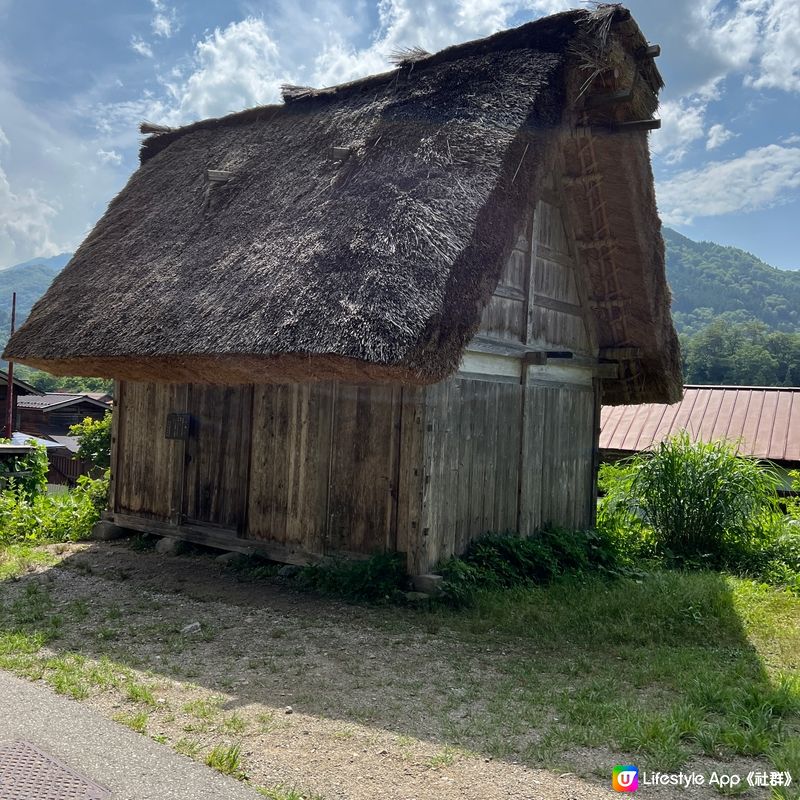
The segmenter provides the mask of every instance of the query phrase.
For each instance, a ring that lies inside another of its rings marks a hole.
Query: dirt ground
[[[332,800],[419,800],[430,798],[469,800],[609,797],[611,767],[625,756],[596,750],[570,754],[575,772],[539,770],[515,757],[493,757],[506,737],[535,742],[536,728],[504,730],[502,708],[488,706],[503,702],[487,691],[484,697],[473,687],[492,686],[501,654],[474,641],[465,642],[431,615],[400,608],[363,608],[297,593],[289,588],[244,577],[216,563],[210,555],[167,556],[135,551],[125,542],[52,546],[62,560],[55,567],[37,569],[2,588],[7,604],[32,581],[47,590],[63,620],[57,637],[46,646],[52,657],[80,655],[92,662],[130,669],[147,692],[134,695],[120,687],[91,690],[84,701],[111,717],[139,715],[145,734],[202,760],[214,745],[241,745],[242,770],[254,785],[299,787],[310,797]],[[646,794],[661,797],[719,797],[708,787],[684,791],[648,788]],[[180,633],[191,623],[201,623],[198,634]],[[461,731],[458,741],[469,745],[451,746],[453,730]]]

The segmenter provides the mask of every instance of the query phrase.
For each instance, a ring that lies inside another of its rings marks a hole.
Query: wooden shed
[[[579,528],[592,523],[600,403],[671,402],[681,397],[679,350],[671,319],[648,147],[661,81],[650,47],[626,9],[610,6],[559,14],[431,55],[415,50],[400,55],[394,71],[332,88],[285,87],[283,105],[261,107],[172,130],[146,125],[140,167],[8,345],[5,356],[55,373],[114,377],[117,381],[110,518],[118,524],[233,549],[259,549],[278,560],[299,563],[332,554],[366,554],[383,548],[407,553],[409,572],[422,573],[487,530],[534,531],[547,522]]]

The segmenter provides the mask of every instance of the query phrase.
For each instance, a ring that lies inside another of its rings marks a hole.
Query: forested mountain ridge
[[[733,324],[758,320],[774,330],[786,332],[800,332],[800,271],[783,270],[772,267],[746,251],[705,241],[696,242],[668,228],[662,230],[666,246],[667,276],[673,294],[672,309],[673,319],[679,332],[694,333],[708,325],[711,321],[722,318]]]
[[[0,343],[4,344],[8,338],[13,291],[17,293],[17,327],[27,317],[33,305],[44,293],[52,281],[68,261],[72,254],[63,253],[57,256],[34,259],[0,270]]]

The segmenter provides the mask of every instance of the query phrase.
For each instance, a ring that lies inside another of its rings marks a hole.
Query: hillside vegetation
[[[773,330],[791,333],[800,332],[800,271],[780,270],[769,265],[749,253],[733,247],[723,246],[710,242],[696,242],[666,227],[663,231],[666,246],[667,276],[673,295],[673,318],[679,333],[695,333],[720,317],[729,323],[761,322]]]

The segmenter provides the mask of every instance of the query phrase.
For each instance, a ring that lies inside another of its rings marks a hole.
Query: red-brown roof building
[[[655,404],[603,407],[601,417],[600,449],[604,460],[610,460],[644,450],[681,431],[687,431],[694,441],[726,440],[738,444],[739,454],[773,461],[785,470],[800,469],[800,387],[685,386],[683,401],[671,405]]]

